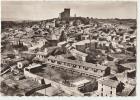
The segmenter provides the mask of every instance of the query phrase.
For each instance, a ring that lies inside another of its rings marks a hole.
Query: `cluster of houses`
[[[66,23],[66,21],[57,19],[54,19],[50,21],[43,21],[30,27],[26,27],[23,29],[15,29],[9,28],[7,32],[2,32],[2,49],[6,49],[5,48],[6,43],[10,43],[10,46],[17,46],[13,54],[13,52],[8,54],[4,53],[2,55],[2,73],[5,69],[4,65],[5,66],[11,68],[13,66],[17,66],[17,69],[23,70],[28,69],[32,69],[32,63],[36,62],[35,66],[40,67],[44,64],[51,68],[55,68],[63,70],[67,70],[69,72],[73,71],[78,74],[85,77],[97,79],[96,80],[98,83],[98,88],[90,95],[99,96],[122,96],[120,95],[127,96],[132,95],[135,90],[136,86],[136,29],[133,29],[129,26],[120,24],[101,22],[102,21],[97,22],[92,19],[89,24],[85,24],[79,19],[69,20],[69,23]],[[23,46],[27,48],[27,50],[20,51],[16,50],[19,46]],[[83,84],[89,83],[89,80],[85,79],[80,81],[85,83]],[[28,77],[35,77],[30,74],[24,73]],[[73,84],[80,86],[80,82],[75,83]],[[56,26],[59,22],[60,26]],[[10,55],[14,55],[14,57],[10,57]],[[2,50],[3,52],[6,50]],[[11,62],[13,62],[11,66]],[[9,63],[9,65],[5,64]],[[38,66],[38,62],[40,65]]]

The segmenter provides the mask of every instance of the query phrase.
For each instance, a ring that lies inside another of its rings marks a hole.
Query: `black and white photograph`
[[[30,0],[26,1],[7,1],[1,0],[1,47],[0,88],[0,96],[16,96],[20,97],[25,96],[49,96],[47,97],[61,96],[72,97],[70,96],[107,97],[133,97],[137,96],[137,51],[137,1],[133,0],[125,1],[80,1],[44,1],[46,0],[34,1]]]

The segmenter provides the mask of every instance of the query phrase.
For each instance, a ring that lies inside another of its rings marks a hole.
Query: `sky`
[[[136,19],[137,15],[137,4],[136,2],[128,1],[88,1],[80,1],[82,2],[76,1],[2,1],[1,4],[1,20],[11,21],[16,20],[43,20],[47,19],[56,18],[60,15],[58,14],[64,10],[64,8],[70,8],[71,10],[71,16],[74,16],[76,13],[76,16],[86,17],[101,18],[120,18],[125,19],[129,18]]]

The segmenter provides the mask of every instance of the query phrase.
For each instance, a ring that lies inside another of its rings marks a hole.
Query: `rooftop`
[[[38,55],[48,55],[48,53],[44,52],[37,52]]]
[[[112,70],[117,71],[118,70],[116,64],[115,66],[115,62],[113,61],[108,61],[107,64],[107,66],[111,68]]]
[[[98,64],[99,65],[94,64],[81,61],[76,60],[64,59],[60,59],[56,58],[53,56],[49,56],[48,59],[50,59],[64,62],[68,63],[72,63],[73,64],[87,67],[92,68],[101,69],[99,70],[104,70],[108,67],[100,65]]]
[[[52,86],[38,91],[37,92],[42,94],[46,93],[47,96],[52,96],[57,94],[61,91],[60,90]],[[45,91],[47,92],[44,92]]]
[[[104,80],[100,80],[98,81],[99,83],[107,86],[116,88],[118,86],[119,82],[114,80],[108,79]]]
[[[116,94],[119,96],[128,96],[132,93],[130,92],[134,93],[132,91],[134,90],[135,92],[134,88],[135,90],[135,86],[134,86],[127,84],[126,83],[125,87],[121,93],[119,92]]]
[[[34,68],[39,67],[42,65],[40,64],[36,64],[34,63],[30,65],[26,68],[30,69]]]
[[[111,56],[115,58],[122,59],[127,59],[125,58],[129,59],[133,59],[135,58],[129,55],[123,54],[108,54]]]
[[[88,54],[81,52],[75,49],[72,49],[71,52],[73,52],[79,55],[83,56],[87,56]]]
[[[98,41],[94,40],[90,40],[92,41],[88,40],[82,40],[84,41],[80,41],[73,44],[74,45],[84,45],[86,43],[91,43],[89,42],[93,43]]]
[[[23,64],[29,64],[29,61],[28,60],[19,61]]]
[[[72,83],[73,85],[78,86],[82,85],[91,81],[87,79],[82,79],[84,80],[80,80]]]
[[[121,66],[131,69],[136,69],[136,63],[124,63],[126,64],[121,64]]]

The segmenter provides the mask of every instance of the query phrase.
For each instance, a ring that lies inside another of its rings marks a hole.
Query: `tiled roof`
[[[66,62],[67,63],[71,63],[77,65],[83,66],[91,68],[96,68],[97,69],[104,70],[108,67],[100,65],[98,65],[94,64],[81,61],[76,60],[64,59],[60,59],[56,58],[53,56],[49,56],[48,59],[53,59],[59,61]]]
[[[111,56],[115,58],[122,59],[127,59],[125,58],[129,59],[133,59],[134,57],[124,54],[108,54]]]
[[[48,53],[44,52],[38,52],[35,54],[42,55],[48,55]]]
[[[71,52],[73,52],[79,55],[83,56],[87,56],[88,54],[81,52],[75,49],[72,49]]]
[[[104,80],[100,80],[98,81],[99,83],[107,86],[116,88],[119,83],[119,82],[114,80],[108,79]]]
[[[127,68],[134,69],[136,69],[136,63],[126,63],[124,64],[120,64],[123,66]]]

